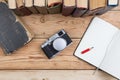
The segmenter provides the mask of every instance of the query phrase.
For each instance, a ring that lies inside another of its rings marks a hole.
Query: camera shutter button
[[[54,49],[57,49],[55,50],[60,51],[64,49],[67,45],[67,43],[65,39],[61,38],[57,38],[57,39],[53,41],[53,45]]]

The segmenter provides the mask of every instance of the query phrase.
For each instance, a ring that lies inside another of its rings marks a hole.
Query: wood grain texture
[[[78,70],[79,69],[86,70],[90,69],[94,69],[96,68],[87,63],[73,56],[73,54],[81,38],[87,27],[89,23],[92,18],[91,16],[83,18],[75,18],[68,16],[70,17],[65,17],[59,14],[53,15],[46,15],[45,18],[45,23],[43,23],[41,22],[41,18],[43,18],[43,16],[39,14],[40,15],[34,15],[22,17],[21,18],[24,22],[25,23],[31,28],[35,35],[34,39],[28,44],[18,50],[11,55],[9,56],[5,56],[3,53],[1,49],[0,50],[0,69],[56,69],[74,69]],[[48,38],[56,32],[62,29],[66,29],[64,30],[69,34],[73,41],[73,43],[72,45],[68,47],[54,58],[50,60],[48,59],[40,48],[40,45]],[[101,17],[105,20],[120,28],[120,22],[119,18],[120,12],[119,10],[117,11],[110,11],[100,16]]]
[[[71,46],[67,48],[59,54],[54,58],[50,60],[48,59],[47,58],[43,52],[40,48],[40,45],[46,40],[44,39],[34,39],[33,41],[26,45],[22,48],[15,52],[15,55],[14,53],[10,56],[8,56],[0,55],[0,69],[95,69],[94,67],[88,64],[81,60],[80,60],[73,56],[74,51],[76,47],[79,42],[79,40],[77,39],[73,39],[73,44]],[[12,66],[9,66],[10,65]]]
[[[66,17],[59,14],[52,15],[48,14],[50,15],[45,15],[45,23],[42,23],[41,21],[42,15],[40,14],[36,15],[34,15],[22,17],[22,19],[29,27],[30,25],[30,27],[33,31],[35,33],[35,37],[38,38],[43,38],[41,39],[46,38],[48,38],[55,33],[62,29],[66,29],[65,30],[71,37],[72,38],[81,38],[82,35],[86,29],[86,28],[90,21],[92,17],[80,18],[74,18],[70,16]]]
[[[21,71],[17,70],[19,71],[0,71],[0,80],[118,80],[114,78],[113,77],[101,71],[99,71],[95,74],[93,76],[94,70],[65,70],[67,71],[63,70],[48,70],[50,71],[46,70],[29,70]]]

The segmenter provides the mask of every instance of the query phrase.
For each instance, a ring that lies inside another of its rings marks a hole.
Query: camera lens
[[[58,39],[54,40],[53,45],[54,49],[57,49],[55,50],[60,51],[64,49],[67,45],[67,43],[65,39],[61,38],[56,38]]]

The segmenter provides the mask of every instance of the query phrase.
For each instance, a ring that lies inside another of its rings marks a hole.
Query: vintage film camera
[[[65,31],[63,30],[60,31],[48,39],[41,47],[44,52],[45,52],[46,56],[50,59],[53,57],[58,53],[64,49],[69,45],[73,42],[72,41]]]

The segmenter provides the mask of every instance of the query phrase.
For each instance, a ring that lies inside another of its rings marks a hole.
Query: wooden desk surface
[[[65,17],[61,15],[57,14],[53,15],[46,15],[45,18],[45,23],[41,23],[41,19],[42,15],[33,15],[22,17],[21,18],[23,21],[25,23],[31,28],[35,35],[34,39],[31,42],[9,56],[5,56],[2,51],[1,49],[0,52],[0,69],[3,70],[41,70],[45,70],[43,73],[47,74],[47,75],[52,73],[46,73],[44,72],[48,72],[45,69],[50,70],[72,70],[71,73],[75,72],[74,71],[74,70],[78,70],[78,73],[83,76],[87,75],[86,77],[92,73],[96,68],[89,64],[73,56],[74,51],[80,40],[89,23],[92,18],[92,17],[81,18]],[[54,58],[50,60],[48,59],[40,48],[40,46],[45,40],[58,31],[60,30],[63,29],[69,34],[73,41],[73,44],[67,48]],[[100,16],[100,17],[116,26],[120,28],[120,6],[116,8]],[[14,71],[21,74],[30,74],[26,72],[28,71],[19,71],[21,72]],[[109,80],[117,80],[108,75],[106,76],[109,77]],[[35,72],[37,74],[41,71],[32,71],[34,75]],[[85,80],[89,80],[89,78],[82,78]],[[55,71],[51,71],[57,75],[59,75],[60,74],[56,74]],[[11,71],[13,75],[17,74],[15,73]],[[4,72],[0,71],[0,75]],[[54,80],[58,78],[50,78]],[[96,80],[104,80],[99,78],[99,79]],[[37,79],[30,79],[33,80],[39,80]],[[9,73],[9,71],[5,72],[8,73]],[[3,78],[1,77],[0,77],[1,80]],[[67,73],[71,75],[69,72]],[[78,74],[77,76],[79,76]],[[64,74],[64,71],[63,72]],[[81,72],[82,71],[84,72]]]

